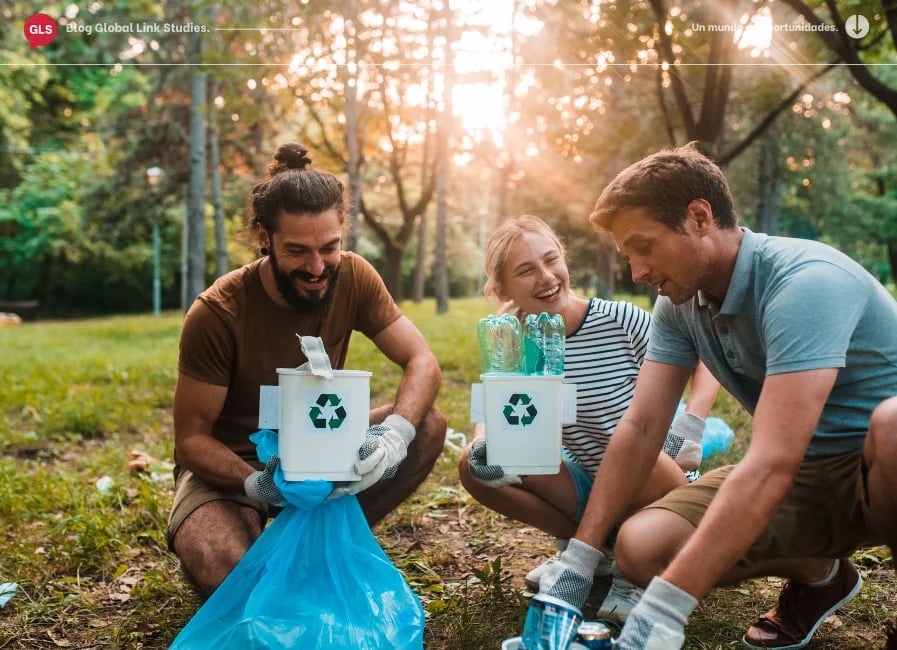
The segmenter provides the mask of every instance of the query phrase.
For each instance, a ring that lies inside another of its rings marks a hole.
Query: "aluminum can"
[[[599,622],[586,621],[579,626],[575,639],[576,642],[589,650],[608,650],[612,648],[612,635],[610,629],[605,625]]]

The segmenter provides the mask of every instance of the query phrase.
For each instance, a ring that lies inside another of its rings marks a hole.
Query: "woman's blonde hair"
[[[566,259],[566,251],[558,236],[550,226],[538,216],[524,215],[520,217],[504,220],[491,235],[486,248],[484,267],[486,278],[483,290],[485,297],[498,297],[501,292],[501,282],[509,251],[514,242],[523,234],[532,233],[543,235],[553,242],[562,256]]]

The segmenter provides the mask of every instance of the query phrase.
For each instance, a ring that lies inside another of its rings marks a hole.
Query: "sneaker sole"
[[[823,614],[819,618],[817,622],[810,630],[807,635],[799,643],[785,646],[759,646],[751,644],[743,635],[742,639],[742,646],[755,650],[790,650],[802,648],[809,644],[816,632],[819,626],[833,613],[844,605],[852,600],[859,592],[863,584],[862,577],[858,575],[858,579],[856,584],[852,590],[843,598]]]

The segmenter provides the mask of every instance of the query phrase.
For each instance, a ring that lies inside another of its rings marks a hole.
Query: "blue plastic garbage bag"
[[[364,650],[419,650],[423,648],[424,611],[416,595],[377,543],[354,496],[325,500],[333,485],[324,481],[284,482],[281,473],[278,486],[291,503],[313,504],[305,508],[290,504],[270,524],[240,562],[171,644],[171,650],[321,649],[342,648]],[[259,446],[259,456],[266,459],[271,454],[261,455],[265,440]],[[277,436],[271,432],[258,432],[264,437]]]

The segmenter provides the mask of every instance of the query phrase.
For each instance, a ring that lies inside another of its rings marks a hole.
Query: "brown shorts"
[[[276,509],[263,502],[254,500],[245,495],[242,491],[227,491],[211,486],[199,478],[189,470],[181,466],[177,466],[174,471],[175,477],[175,494],[166,529],[166,537],[169,549],[173,550],[172,545],[174,537],[179,528],[189,515],[202,505],[217,500],[227,500],[253,509],[257,511],[263,523],[281,509]],[[254,458],[243,458],[251,465],[257,469],[263,469],[264,465]]]
[[[884,540],[871,522],[865,483],[866,471],[861,451],[804,463],[800,468],[790,491],[776,511],[769,525],[746,553],[744,559],[749,562],[764,559],[801,557],[849,557],[857,548],[882,544]],[[647,507],[666,509],[681,515],[696,527],[725,479],[734,467],[730,465],[712,470],[693,483],[675,489]]]

